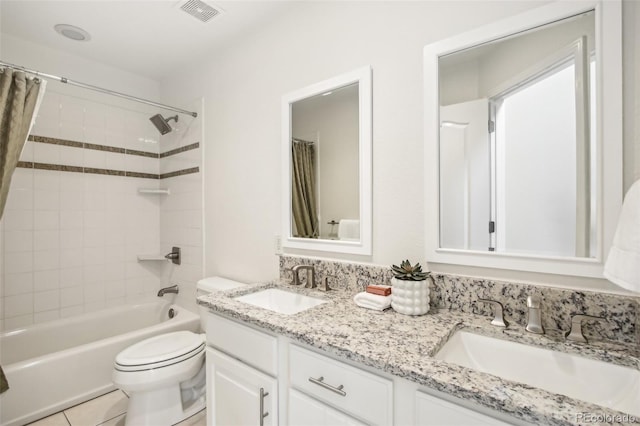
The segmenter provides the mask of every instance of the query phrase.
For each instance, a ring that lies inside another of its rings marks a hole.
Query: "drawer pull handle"
[[[337,387],[332,386],[324,382],[324,377],[322,377],[322,376],[317,379],[312,377],[309,377],[309,381],[324,388],[329,390],[342,396],[346,396],[346,392],[342,390],[344,387],[342,384]]]
[[[264,413],[264,398],[269,395],[269,393],[264,391],[264,388],[260,388],[260,422],[260,426],[264,426],[264,418],[268,416],[269,414],[268,412]]]

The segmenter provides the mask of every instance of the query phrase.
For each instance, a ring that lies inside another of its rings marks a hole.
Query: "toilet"
[[[205,391],[206,387],[205,358],[206,337],[204,333],[200,334],[187,331],[178,331],[152,337],[136,343],[120,352],[116,357],[112,378],[115,385],[129,395],[125,426],[142,426],[173,425],[193,415],[205,407]],[[239,287],[246,284],[220,277],[208,277],[197,282],[197,296]],[[205,307],[199,306],[202,330],[205,331]]]

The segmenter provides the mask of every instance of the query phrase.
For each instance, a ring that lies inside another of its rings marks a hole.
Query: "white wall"
[[[207,129],[205,156],[205,268],[208,275],[219,274],[249,281],[271,279],[277,276],[277,259],[274,254],[274,236],[280,233],[280,102],[283,94],[370,63],[373,70],[373,113],[374,227],[373,256],[340,256],[346,258],[389,265],[405,258],[423,260],[425,251],[423,199],[422,50],[429,43],[534,6],[533,2],[472,2],[302,2],[278,20],[273,20],[222,51],[212,52],[210,57],[184,66],[183,74],[162,81],[164,101],[193,98],[202,94],[205,98],[205,125]]]

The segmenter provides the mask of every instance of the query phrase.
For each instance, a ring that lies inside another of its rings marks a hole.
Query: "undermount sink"
[[[236,300],[265,309],[284,314],[294,314],[327,302],[324,300],[278,289],[271,288],[241,296],[234,298]]]
[[[586,358],[576,355],[484,336],[464,331],[458,331],[451,337],[437,354],[435,358],[550,391],[640,417],[640,370]]]

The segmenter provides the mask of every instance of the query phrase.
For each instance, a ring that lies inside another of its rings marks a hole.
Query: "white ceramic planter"
[[[407,315],[421,315],[426,314],[429,310],[430,294],[428,280],[417,281],[407,280],[400,280],[393,278],[391,279],[392,289],[392,293],[391,306],[396,312]]]

